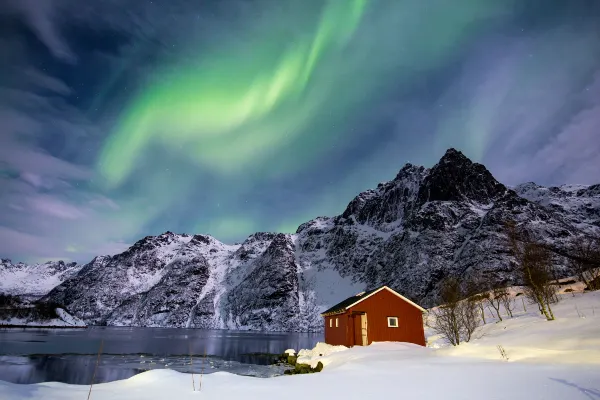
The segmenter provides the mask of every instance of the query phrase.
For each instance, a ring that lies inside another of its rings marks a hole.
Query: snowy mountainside
[[[217,328],[299,331],[322,330],[320,311],[358,292],[385,284],[426,307],[436,304],[440,281],[448,276],[464,277],[474,273],[484,275],[488,281],[509,285],[518,284],[518,277],[512,266],[504,230],[504,222],[513,218],[534,237],[558,251],[563,250],[579,237],[596,229],[591,217],[599,206],[592,202],[592,211],[580,218],[566,206],[559,209],[548,205],[538,197],[529,200],[498,182],[483,165],[474,163],[458,151],[450,148],[435,166],[428,168],[406,164],[394,179],[357,195],[340,216],[316,218],[301,225],[294,234],[255,233],[240,244],[226,245],[207,235],[180,235],[169,232],[143,238],[122,254],[95,258],[73,276],[50,291],[45,299],[64,304],[69,311],[91,324]],[[571,274],[566,262],[557,257],[555,265],[558,276]],[[595,198],[594,187],[576,189],[589,191],[588,197]]]
[[[584,185],[563,185],[556,187],[546,187],[530,182],[516,186],[514,189],[519,196],[553,210],[564,215],[569,221],[583,229],[587,229],[591,232],[600,232],[600,184],[588,186]]]
[[[13,264],[9,259],[0,259],[0,293],[30,297],[34,298],[43,296],[56,286],[78,272],[82,266],[75,263],[66,263],[63,261],[50,261],[43,264],[37,264],[29,265],[22,263]]]

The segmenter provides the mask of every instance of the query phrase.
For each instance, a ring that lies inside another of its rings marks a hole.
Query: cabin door
[[[368,327],[367,314],[365,313],[360,315],[360,323],[361,329],[362,345],[367,347],[368,343]]]

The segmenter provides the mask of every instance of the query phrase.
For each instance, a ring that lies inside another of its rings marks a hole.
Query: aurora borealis
[[[320,104],[329,97],[330,82],[322,82],[309,93],[308,89],[325,57],[332,57],[334,52],[339,52],[352,37],[360,22],[367,0],[328,1],[313,33],[302,34],[297,41],[281,46],[269,37],[251,38],[245,50],[221,51],[189,66],[177,67],[163,75],[161,81],[144,90],[139,99],[135,99],[106,145],[100,158],[100,171],[110,184],[120,183],[131,171],[139,154],[146,150],[149,143],[158,142],[165,146],[183,146],[187,156],[212,169],[221,172],[243,169],[270,150],[276,149],[290,142],[325,104]]]
[[[0,50],[11,65],[1,66],[0,116],[6,129],[0,141],[0,206],[0,256],[24,260],[67,258],[84,261],[94,255],[119,251],[142,236],[164,232],[208,233],[225,242],[239,241],[254,231],[294,231],[299,224],[320,215],[338,215],[355,194],[393,177],[406,161],[431,166],[450,145],[485,164],[507,185],[533,180],[542,184],[595,183],[600,161],[600,47],[600,7],[595,1],[530,1],[458,0],[454,1],[340,0],[115,1],[83,5],[72,0],[48,0],[45,7],[35,7],[27,1],[12,0],[0,9]]]

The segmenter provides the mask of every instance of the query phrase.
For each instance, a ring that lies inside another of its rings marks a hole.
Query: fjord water
[[[86,329],[0,329],[0,380],[16,383],[34,383],[54,381],[75,384],[91,384],[99,348],[102,341],[102,351],[93,383],[107,382],[127,378],[150,369],[168,368],[183,372],[208,373],[223,371],[250,376],[265,377],[280,375],[284,367],[272,365],[276,354],[280,354],[287,349],[311,348],[324,337],[319,333],[297,333],[209,330],[169,328],[99,327],[93,327]]]

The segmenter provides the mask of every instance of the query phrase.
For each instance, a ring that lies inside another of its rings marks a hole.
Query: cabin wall
[[[413,343],[425,346],[425,339],[423,325],[422,312],[412,305],[385,289],[364,300],[348,310],[349,313],[354,312],[366,312],[368,323],[368,343],[386,341],[396,341]],[[398,327],[394,328],[388,327],[387,317],[398,317]],[[352,337],[352,342],[348,345],[359,345],[361,341],[357,341],[360,336],[357,331]],[[360,315],[355,315],[352,319],[354,320],[352,325],[359,327]]]
[[[333,345],[342,345],[347,346],[349,345],[348,340],[349,331],[348,320],[348,314],[344,313],[331,316],[327,316],[324,318],[325,326],[325,343]],[[335,322],[337,318],[338,322],[338,326],[337,328]],[[330,321],[332,321],[332,327],[330,327]]]

